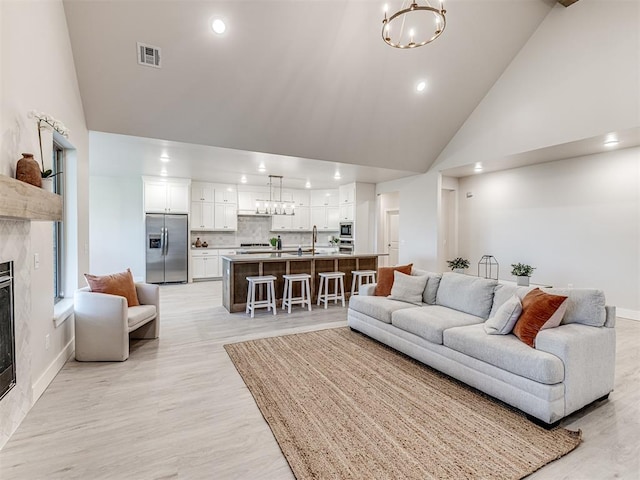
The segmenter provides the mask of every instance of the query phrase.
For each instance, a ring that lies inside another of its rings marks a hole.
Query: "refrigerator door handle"
[[[164,253],[165,257],[168,253],[169,241],[169,230],[166,226],[164,229],[165,242],[164,240]]]
[[[160,229],[160,239],[161,243],[160,248],[160,253],[163,257],[165,254],[165,243],[166,245],[165,236],[165,229],[166,228],[162,227]]]

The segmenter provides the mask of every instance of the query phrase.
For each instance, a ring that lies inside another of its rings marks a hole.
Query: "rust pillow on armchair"
[[[137,296],[135,285],[131,271],[128,268],[127,271],[110,275],[98,276],[84,273],[84,275],[92,292],[102,293],[121,296],[126,298],[129,307],[140,305]]]
[[[394,280],[394,272],[397,271],[411,276],[412,266],[413,264],[406,265],[389,267],[382,267],[378,268],[377,277],[377,283],[374,292],[374,296],[386,296],[390,295]]]
[[[567,296],[553,295],[544,292],[537,288],[528,293],[522,300],[522,313],[515,325],[512,332],[522,341],[528,345],[535,348],[535,338],[540,330],[559,326],[562,319],[567,308]]]

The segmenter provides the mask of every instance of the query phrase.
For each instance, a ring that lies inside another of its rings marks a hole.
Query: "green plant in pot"
[[[459,273],[463,273],[465,268],[469,268],[470,264],[468,260],[461,257],[457,257],[452,260],[447,260],[447,263],[450,269],[455,272]]]
[[[536,268],[526,264],[518,263],[516,264],[511,264],[512,268],[511,274],[517,277],[517,286],[529,286],[529,279]]]
[[[273,237],[269,239],[269,242],[272,247],[275,248],[277,244],[277,238],[275,237]]]

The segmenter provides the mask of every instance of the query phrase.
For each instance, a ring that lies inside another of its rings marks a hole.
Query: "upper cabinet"
[[[143,177],[144,201],[144,211],[147,213],[162,213],[185,214],[189,214],[190,198],[190,180],[184,179],[166,179],[151,177]]]
[[[290,193],[291,201],[295,204],[296,208],[299,207],[310,207],[310,190],[305,190],[294,189],[283,192],[283,202],[284,200],[284,193]]]
[[[238,193],[235,185],[220,185],[216,184],[215,187],[215,191],[214,195],[215,203],[234,204],[235,206],[238,202]]]
[[[311,207],[324,206],[338,206],[339,202],[339,189],[327,189],[323,190],[311,190]]]
[[[193,182],[191,186],[191,198],[193,202],[214,202],[214,185],[210,183]]]
[[[339,201],[340,205],[351,204],[355,203],[356,197],[356,186],[355,182],[350,184],[339,186]]]

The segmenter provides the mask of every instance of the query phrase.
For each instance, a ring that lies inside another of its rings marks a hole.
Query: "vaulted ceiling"
[[[64,0],[64,5],[87,123],[90,130],[348,164],[388,168],[409,172],[425,172],[552,8],[551,0],[446,0],[447,28],[441,37],[427,46],[408,51],[389,48],[381,39],[382,2],[337,0],[307,1],[236,0],[232,1],[108,1]],[[136,58],[137,41],[162,48],[162,69],[138,65]],[[214,17],[223,17],[229,27],[222,37],[213,33],[209,24]],[[426,90],[419,94],[415,87],[420,80],[427,82]],[[391,9],[400,7],[390,2]]]

